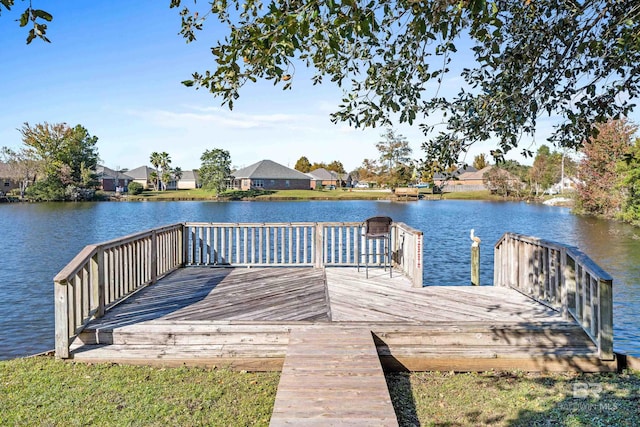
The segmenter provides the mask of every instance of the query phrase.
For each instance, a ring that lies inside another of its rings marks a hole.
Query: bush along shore
[[[276,372],[259,373],[227,370],[223,367],[206,369],[190,367],[164,368],[110,364],[85,364],[58,361],[49,355],[0,362],[0,425],[133,425],[197,425],[268,426],[280,375]],[[432,425],[473,426],[481,425],[512,426],[557,425],[580,426],[640,426],[640,372],[627,370],[617,374],[538,373],[508,372],[461,373],[445,372],[387,373],[387,382],[400,426]]]

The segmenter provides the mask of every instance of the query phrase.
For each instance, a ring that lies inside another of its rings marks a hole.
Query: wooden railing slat
[[[514,288],[534,299],[547,304],[559,310],[565,319],[574,319],[594,342],[598,346],[600,357],[604,360],[609,360],[613,357],[611,277],[585,254],[573,247],[550,241],[512,233],[505,233],[495,245],[494,254],[494,285]]]

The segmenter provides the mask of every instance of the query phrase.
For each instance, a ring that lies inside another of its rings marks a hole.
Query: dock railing
[[[86,247],[54,278],[55,294],[55,337],[56,355],[61,358],[69,358],[69,345],[92,319],[103,316],[106,311],[143,287],[154,283],[163,276],[180,267],[197,266],[228,267],[354,267],[365,264],[364,253],[368,254],[370,266],[383,265],[385,250],[379,241],[367,241],[364,237],[364,224],[359,222],[278,223],[211,223],[190,222],[171,225]],[[409,277],[415,287],[422,287],[423,264],[422,233],[402,223],[393,222],[391,232],[392,266]]]
[[[68,358],[70,341],[94,318],[102,317],[104,312],[136,291],[147,285],[154,283],[163,276],[183,265],[183,224],[175,224],[139,233],[102,243],[87,246],[62,270],[54,277],[55,319],[55,348],[57,357]]]
[[[582,327],[597,347],[601,360],[610,360],[614,359],[613,346],[613,321],[612,278],[586,255],[576,248],[555,242],[512,233],[505,233],[495,245],[494,254],[494,286],[501,286],[513,288],[539,302],[559,311],[566,320],[574,320]]]

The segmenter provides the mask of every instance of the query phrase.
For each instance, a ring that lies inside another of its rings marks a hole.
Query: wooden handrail
[[[164,226],[86,247],[54,277],[56,333],[56,355],[61,358],[69,358],[69,345],[74,338],[91,320],[102,316],[106,311],[143,287],[154,283],[161,277],[182,266],[286,266],[309,267],[353,266],[363,263],[363,253],[370,254],[370,264],[382,263],[381,248],[368,248],[363,235],[363,224],[359,222],[323,222],[261,223],[220,223],[188,222]],[[411,277],[416,286],[422,286],[422,233],[401,223],[394,223],[392,230],[392,265]]]
[[[123,300],[136,291],[183,265],[182,237],[183,224],[178,223],[108,241],[100,244],[88,245],[54,277],[55,313],[55,341],[56,355],[61,358],[69,358],[69,345],[73,339],[91,320],[102,316],[106,310]]]
[[[613,314],[612,277],[577,248],[559,243],[513,233],[505,233],[494,247],[494,286],[503,286],[512,288],[560,312],[566,320],[575,320],[582,327],[598,348],[600,358],[604,360],[614,359],[613,346]]]

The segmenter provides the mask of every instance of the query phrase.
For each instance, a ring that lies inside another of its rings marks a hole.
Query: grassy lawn
[[[108,364],[87,365],[61,362],[51,357],[37,357],[0,362],[0,426],[124,426],[176,426],[217,425],[268,426],[280,373],[254,373],[234,372],[223,369],[208,370],[193,368],[178,368],[166,369]]]
[[[552,374],[491,372],[487,373],[459,373],[422,372],[409,374],[401,373],[387,375],[387,381],[401,426],[425,425],[432,426],[640,426],[640,372],[619,374],[590,374],[556,373]]]
[[[140,200],[159,201],[182,200],[367,200],[394,199],[394,195],[389,191],[380,190],[376,191],[357,189],[316,190],[290,190],[260,191],[256,190],[246,191],[229,191],[222,194],[220,198],[216,198],[215,194],[211,191],[200,189],[192,189],[190,190],[170,190],[158,192],[154,191],[145,191],[141,194],[136,196],[125,196],[122,200]],[[503,197],[492,195],[487,191],[455,192],[432,195],[428,190],[420,192],[427,198],[436,199],[465,200],[478,200],[505,201]]]
[[[443,194],[441,198],[448,200],[477,200],[498,201],[502,201],[509,200],[497,195],[493,195],[487,190],[484,191],[478,191],[456,192],[448,192]]]
[[[0,425],[56,425],[148,426],[183,425],[268,426],[280,373],[248,373],[223,369],[171,368],[167,369],[109,364],[89,365],[61,362],[49,356],[0,361]],[[451,426],[506,425],[626,426],[640,426],[640,372],[617,374],[539,374],[512,372],[461,373],[388,373],[387,381],[401,426],[426,425]]]
[[[289,190],[267,191],[229,191],[222,194],[220,198],[216,198],[215,194],[211,191],[200,189],[194,189],[190,190],[144,191],[142,194],[134,196],[125,196],[122,200],[129,200],[142,201],[146,200],[153,201],[186,200],[241,200],[245,199],[260,200],[368,200],[387,199],[393,195],[389,192],[377,191],[355,190],[351,191],[339,189],[333,190]]]

